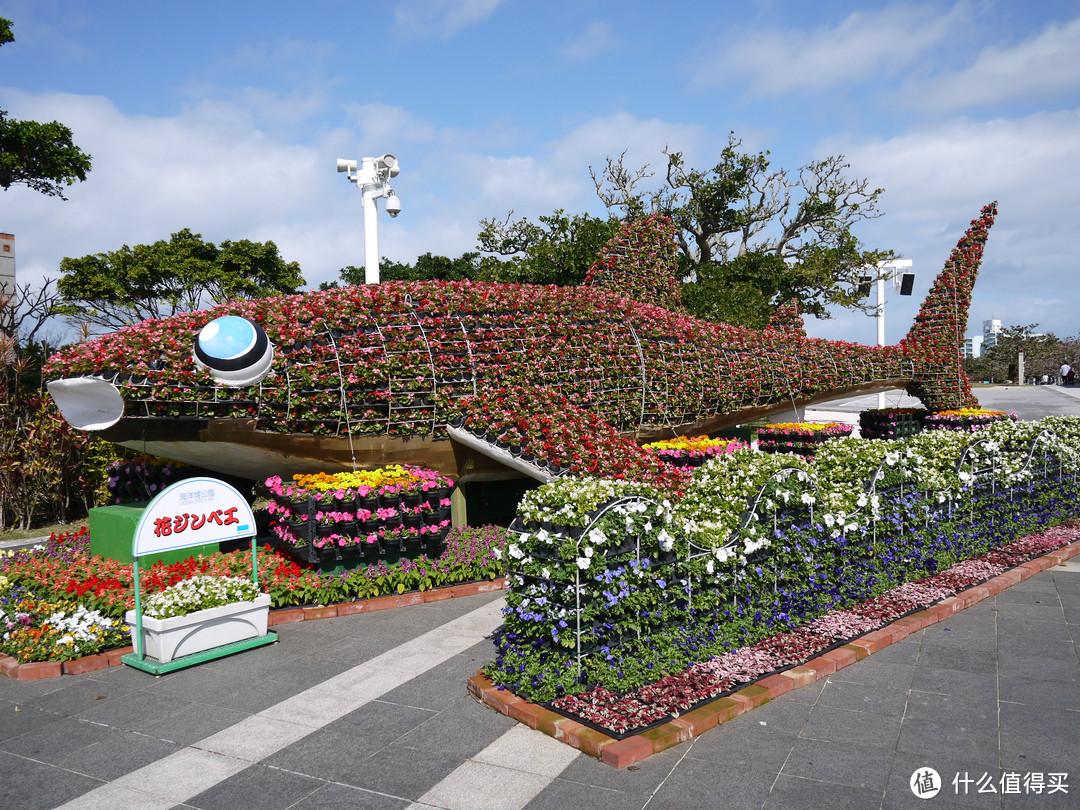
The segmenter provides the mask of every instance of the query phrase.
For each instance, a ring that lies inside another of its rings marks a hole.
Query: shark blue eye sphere
[[[222,316],[207,323],[199,332],[194,345],[194,357],[197,364],[206,368],[213,377],[222,384],[234,387],[248,386],[259,382],[269,373],[273,361],[274,349],[263,329],[251,321],[240,316]]]

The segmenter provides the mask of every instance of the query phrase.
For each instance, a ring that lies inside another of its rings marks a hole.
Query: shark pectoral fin
[[[507,446],[502,446],[496,441],[491,440],[485,435],[478,435],[464,428],[449,426],[447,432],[451,439],[476,451],[507,467],[515,470],[544,483],[553,480],[554,475],[546,464],[542,466],[536,464],[534,459],[522,459],[520,452],[515,454]]]
[[[591,412],[573,405],[567,398],[553,390],[513,387],[484,390],[462,401],[465,411],[464,425],[447,428],[452,438],[544,482],[563,475],[626,479],[647,483],[669,492],[682,492],[687,482],[687,474],[658,459]]]
[[[94,377],[76,377],[47,382],[49,392],[65,420],[75,428],[90,431],[106,429],[117,423],[124,414],[125,406],[119,390],[109,381]]]

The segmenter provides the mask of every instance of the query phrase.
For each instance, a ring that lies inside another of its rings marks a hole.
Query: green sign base
[[[130,653],[120,657],[123,663],[134,668],[156,675],[163,674],[254,648],[278,642],[277,632],[268,631],[266,635],[234,642],[176,658],[166,663],[142,656],[138,653]]]

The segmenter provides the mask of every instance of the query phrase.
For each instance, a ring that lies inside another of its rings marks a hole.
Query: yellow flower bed
[[[837,427],[838,423],[833,422],[827,423],[798,422],[796,423],[770,423],[767,427],[759,430],[779,431],[796,430],[808,432],[814,432]]]
[[[704,451],[713,447],[723,447],[733,442],[738,442],[738,439],[713,438],[703,435],[695,437],[679,437],[650,443],[643,445],[643,449],[693,451]]]
[[[332,473],[299,474],[293,476],[294,483],[305,490],[326,491],[351,488],[367,487],[378,488],[382,486],[419,481],[419,477],[398,465],[388,465],[375,470]]]
[[[993,411],[981,408],[971,407],[961,409],[940,411],[933,412],[935,416],[956,416],[963,417],[986,416],[1004,416],[1008,414],[1003,411]]]

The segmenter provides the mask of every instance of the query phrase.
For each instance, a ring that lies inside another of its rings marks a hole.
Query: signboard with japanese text
[[[160,492],[145,508],[136,528],[132,552],[135,557],[218,542],[254,536],[256,532],[254,515],[246,499],[232,486],[220,480],[206,477],[193,477],[176,482]]]

